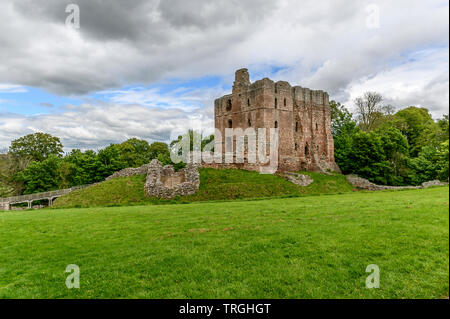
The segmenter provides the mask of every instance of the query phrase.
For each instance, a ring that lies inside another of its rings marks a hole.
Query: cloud
[[[349,90],[349,97],[346,103],[349,107],[353,107],[353,102],[356,97],[360,96],[366,91],[375,91],[379,92],[384,96],[385,104],[390,104],[398,109],[408,106],[413,106],[424,107],[430,110],[433,116],[437,118],[444,114],[448,114],[449,102],[449,86],[448,61],[449,57],[448,52],[443,52],[440,50],[425,50],[414,54],[403,64],[397,66],[385,71],[378,73],[372,77],[366,77],[353,84]]]
[[[27,92],[26,88],[20,85],[8,84],[1,84],[0,82],[0,94],[9,93],[22,93]]]

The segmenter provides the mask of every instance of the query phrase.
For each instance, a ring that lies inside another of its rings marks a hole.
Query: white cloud
[[[0,83],[0,94],[5,93],[22,93],[27,92],[27,89],[24,87],[20,85],[8,84],[4,84]]]
[[[449,104],[449,86],[448,61],[449,57],[448,52],[443,52],[439,50],[427,50],[415,54],[410,57],[409,61],[403,64],[378,73],[371,77],[365,77],[354,83],[349,88],[349,100],[344,103],[351,107],[355,98],[362,95],[365,91],[377,91],[383,95],[386,103],[398,108],[403,108],[407,106],[413,106],[424,107],[430,110],[436,119],[444,114],[448,114]]]

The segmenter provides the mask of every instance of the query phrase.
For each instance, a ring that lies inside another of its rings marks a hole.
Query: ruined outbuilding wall
[[[240,128],[244,130],[248,128],[278,128],[279,134],[279,146],[278,171],[296,171],[300,170],[319,171],[340,171],[334,160],[334,143],[331,130],[331,116],[329,104],[329,95],[325,92],[312,90],[298,86],[292,87],[288,82],[282,81],[275,82],[267,78],[250,83],[248,69],[241,69],[236,72],[232,93],[215,100],[215,126],[225,138],[225,128]],[[216,147],[221,147],[224,154],[225,152],[224,141],[216,143]],[[254,168],[251,164],[248,168]]]

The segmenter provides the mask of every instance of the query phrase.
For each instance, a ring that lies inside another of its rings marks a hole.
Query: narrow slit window
[[[229,120],[228,123],[228,127],[231,128],[233,127],[232,122],[232,120]]]
[[[275,110],[278,106],[278,101],[276,97],[275,100]]]
[[[275,121],[275,128],[278,128],[278,121]]]

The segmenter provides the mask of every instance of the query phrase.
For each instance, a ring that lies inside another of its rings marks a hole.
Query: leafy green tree
[[[351,172],[379,184],[387,184],[388,181],[387,176],[391,172],[390,164],[384,153],[382,137],[374,132],[369,133],[361,131],[352,136],[351,152],[348,154],[347,165],[346,169]]]
[[[27,157],[34,161],[40,162],[45,160],[51,155],[55,155],[59,157],[63,154],[63,147],[58,137],[54,137],[49,134],[43,133],[38,132],[38,133],[28,135],[15,140],[11,144],[9,151],[9,153],[18,158],[23,158]]]
[[[390,164],[390,169],[385,177],[388,185],[403,185],[408,182],[408,173],[409,146],[406,137],[397,129],[391,126],[386,125],[374,132],[380,136],[382,143],[383,152],[386,159]]]
[[[128,167],[137,167],[141,166],[150,162],[152,158],[151,155],[151,148],[148,142],[144,140],[141,140],[136,138],[132,138],[118,145],[117,146],[119,154],[119,158],[118,160]]]
[[[438,174],[438,178],[442,181],[448,181],[449,179],[449,140],[446,141],[442,143],[441,143],[439,148],[437,152],[437,160]]]
[[[71,151],[64,159],[65,165],[61,170],[64,168],[64,172],[69,174],[66,179],[71,186],[85,185],[94,183],[99,182],[105,179],[104,173],[104,169],[97,153],[91,150],[84,151],[84,153],[77,149]]]
[[[412,106],[397,112],[394,116],[392,122],[395,127],[401,131],[403,135],[405,135],[408,140],[410,148],[409,152],[412,157],[417,157],[423,147],[430,144],[430,142],[437,146],[437,142],[435,139],[438,126],[433,120],[427,109]]]
[[[357,123],[352,119],[352,115],[345,106],[334,101],[330,101],[331,115],[331,125],[335,148],[335,158],[336,162],[344,174],[352,173],[353,165],[349,160],[353,145],[353,136],[361,130],[357,127]]]
[[[170,153],[168,144],[161,142],[155,142],[150,145],[150,159],[156,159],[159,157],[163,158],[170,159]]]
[[[437,136],[438,141],[441,143],[445,142],[445,141],[449,140],[449,115],[444,115],[443,118],[438,120],[437,123],[440,130]]]
[[[29,194],[59,189],[60,182],[59,171],[59,167],[62,160],[58,156],[54,154],[50,154],[47,159],[41,162],[35,161],[30,164],[25,170],[17,174],[17,179],[23,181],[25,187],[24,194]]]
[[[418,157],[410,159],[409,165],[411,169],[410,178],[411,182],[415,185],[418,185],[422,183],[427,181],[434,180],[438,177],[439,168],[437,164],[438,160],[438,155],[436,147],[432,146],[424,146]]]

